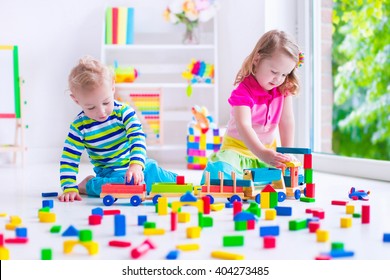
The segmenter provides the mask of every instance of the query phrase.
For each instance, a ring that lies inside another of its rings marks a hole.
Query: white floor
[[[53,259],[130,259],[130,250],[145,240],[142,227],[137,226],[137,216],[141,214],[148,216],[148,221],[157,222],[157,227],[166,229],[165,235],[149,237],[157,245],[157,249],[148,252],[142,259],[165,259],[167,253],[179,244],[195,243],[200,244],[200,251],[180,252],[179,259],[209,259],[212,250],[221,250],[242,254],[248,259],[269,259],[284,260],[288,259],[311,260],[322,253],[329,252],[332,242],[343,242],[346,250],[355,252],[354,257],[347,259],[390,259],[390,244],[382,241],[383,233],[390,233],[390,183],[352,178],[315,172],[314,179],[316,186],[316,202],[309,204],[289,199],[279,205],[293,207],[292,217],[278,217],[273,221],[264,221],[264,211],[254,230],[248,231],[234,231],[234,225],[232,221],[232,208],[210,213],[214,220],[214,227],[202,229],[200,239],[188,239],[186,235],[186,227],[196,226],[198,221],[194,207],[184,207],[183,211],[192,213],[190,223],[180,223],[176,232],[170,232],[169,216],[159,216],[155,213],[154,206],[144,205],[132,208],[126,200],[118,200],[112,207],[105,207],[99,198],[84,198],[82,202],[62,203],[55,199],[53,211],[56,215],[57,221],[52,224],[40,223],[38,219],[38,209],[42,207],[42,192],[60,191],[58,175],[58,164],[41,165],[22,167],[0,166],[0,213],[7,213],[6,217],[0,217],[0,232],[6,239],[15,237],[15,231],[4,229],[11,215],[19,216],[22,220],[22,225],[28,229],[28,244],[4,244],[10,250],[10,259],[39,260],[41,248],[51,248],[53,252]],[[344,206],[332,206],[330,200],[348,200],[348,191],[352,187],[371,191],[370,200],[366,202],[358,201],[350,201],[355,207],[355,211],[360,213],[362,204],[369,204],[371,208],[371,224],[362,224],[360,219],[354,218],[352,228],[340,228],[340,218],[347,216]],[[95,241],[99,243],[99,253],[91,257],[82,246],[76,246],[71,254],[63,254],[63,242],[74,237],[63,237],[59,234],[50,233],[50,228],[54,225],[61,225],[63,230],[72,225],[78,229],[92,229]],[[315,235],[306,230],[288,231],[288,222],[293,219],[302,219],[312,217],[304,211],[308,208],[322,208],[325,212],[325,219],[321,221],[321,228],[330,231],[330,241],[323,243],[317,243]],[[114,237],[113,216],[104,216],[101,226],[88,226],[88,218],[92,209],[98,207],[109,209],[118,209],[127,217],[126,237]],[[275,249],[263,249],[262,240],[259,236],[259,225],[280,225],[280,232]],[[226,235],[244,235],[246,244],[242,247],[222,247],[222,237]],[[186,181],[198,184],[201,175],[200,171],[187,170],[183,168],[171,167],[173,171],[186,176]],[[110,240],[123,240],[132,242],[131,248],[114,248],[107,245]],[[91,166],[82,165],[79,178],[83,178],[92,171]],[[216,202],[226,202],[224,199]]]

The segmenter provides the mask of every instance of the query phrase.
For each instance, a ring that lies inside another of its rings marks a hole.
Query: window
[[[323,171],[390,181],[390,102],[390,76],[388,72],[390,64],[390,28],[387,22],[390,15],[390,5],[388,1],[368,0],[355,1],[337,0],[315,1],[306,1],[304,20],[298,23],[298,29],[306,33],[300,37],[305,38],[305,47],[309,49],[308,54],[305,75],[309,77],[305,82],[305,98],[312,92],[312,97],[309,104],[309,109],[305,109],[300,119],[310,119],[307,123],[311,128],[311,145],[316,155],[316,168]]]

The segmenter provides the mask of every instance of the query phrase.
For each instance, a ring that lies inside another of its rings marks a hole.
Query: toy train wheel
[[[210,204],[214,204],[214,197],[211,195],[205,195],[210,198]]]
[[[286,194],[283,192],[279,192],[278,195],[278,202],[283,202],[286,198]]]
[[[137,206],[141,204],[142,200],[139,196],[135,195],[134,197],[133,195],[130,199],[130,202],[132,206]]]
[[[233,202],[237,201],[241,202],[241,197],[237,195],[232,195],[234,196],[231,196],[229,201],[232,203],[235,203]]]
[[[299,190],[295,190],[294,192],[294,196],[296,200],[299,200],[301,196],[301,191]]]
[[[104,196],[103,200],[103,204],[106,206],[111,206],[115,201],[114,197],[111,195],[107,195],[105,196]]]
[[[158,194],[154,196],[152,200],[152,201],[155,206],[158,202],[158,199],[163,196],[159,195],[161,194]]]
[[[258,193],[255,197],[255,199],[256,203],[260,204],[261,199],[261,195],[259,194]]]

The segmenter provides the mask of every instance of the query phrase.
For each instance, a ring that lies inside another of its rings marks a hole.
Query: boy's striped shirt
[[[125,104],[114,101],[114,109],[110,116],[103,122],[99,122],[88,117],[82,111],[76,118],[70,126],[70,130],[66,139],[64,146],[60,164],[60,178],[63,191],[74,189],[78,189],[76,182],[76,177],[78,173],[78,169],[81,155],[85,148],[87,151],[91,162],[95,167],[108,168],[116,170],[124,170],[128,168],[130,164],[136,163],[145,166],[146,149],[145,136],[141,124],[136,115],[135,110]]]

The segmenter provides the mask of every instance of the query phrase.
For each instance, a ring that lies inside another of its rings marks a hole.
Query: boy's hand
[[[126,173],[126,177],[125,178],[126,182],[130,182],[132,178],[134,181],[134,185],[139,185],[143,183],[144,179],[144,175],[142,166],[138,164],[131,164],[128,169]]]
[[[277,168],[280,168],[285,167],[284,161],[285,162],[287,162],[291,160],[290,156],[280,153],[277,152],[271,149],[266,149],[263,153],[261,159],[262,160],[266,163]]]
[[[59,196],[58,198],[60,202],[66,202],[81,201],[82,199],[79,193],[74,191],[69,192],[65,193],[64,193]]]

